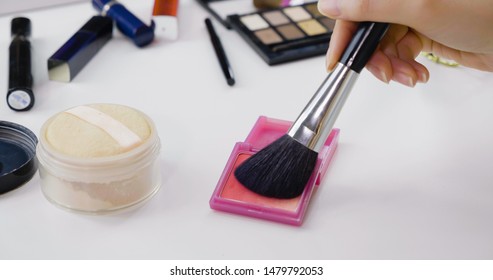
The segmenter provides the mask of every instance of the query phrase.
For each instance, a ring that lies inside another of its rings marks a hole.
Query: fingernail
[[[326,66],[327,72],[331,72],[333,71],[335,67],[335,63],[331,62],[333,61],[326,60]]]
[[[326,66],[327,72],[331,72],[334,68],[337,62],[334,60],[330,46],[329,47],[326,57]]]
[[[398,73],[394,75],[395,82],[396,81],[402,84],[410,87],[414,87],[415,85],[415,81],[408,75],[402,73]]]
[[[425,83],[427,82],[429,78],[427,74],[423,72],[421,73],[419,73],[419,75],[418,82]]]
[[[389,83],[389,80],[385,72],[380,69],[376,67],[371,65],[367,65],[367,68],[369,72],[370,72],[376,77],[380,80],[386,83]]]

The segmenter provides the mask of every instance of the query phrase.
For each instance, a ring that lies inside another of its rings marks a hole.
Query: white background
[[[19,12],[45,8],[60,5],[69,4],[77,2],[82,2],[85,0],[21,0],[23,1],[15,0],[2,0],[0,12],[0,14],[7,14]]]
[[[152,45],[139,49],[115,30],[115,36],[85,67],[71,83],[48,81],[46,60],[95,13],[90,2],[24,13],[33,23],[33,47],[36,105],[30,112],[12,112],[4,102],[0,102],[0,119],[19,123],[38,133],[46,118],[70,107],[90,103],[117,103],[132,106],[147,113],[155,122],[162,141],[161,163],[164,180],[161,190],[143,207],[125,214],[106,216],[90,216],[71,213],[54,207],[41,194],[38,174],[26,185],[0,197],[0,258],[8,259],[493,259],[493,75],[465,68],[450,68],[419,58],[431,71],[430,82],[412,89],[393,83],[387,85],[376,80],[367,71],[363,71],[336,124],[341,130],[340,145],[323,183],[313,197],[303,225],[296,227],[210,210],[208,202],[235,142],[244,140],[259,115],[293,121],[326,76],[324,56],[276,66],[269,66],[233,31],[228,31],[214,21],[237,77],[237,85],[228,87],[220,69],[203,22],[208,14],[192,0],[180,2],[179,15],[180,36],[177,41],[156,40]],[[9,14],[0,18],[0,87],[7,91],[8,48],[11,18],[17,14]],[[121,2],[142,18],[150,17],[152,0],[128,1]]]

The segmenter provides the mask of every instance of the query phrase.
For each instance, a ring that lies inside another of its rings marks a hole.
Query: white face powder
[[[136,110],[125,106],[110,104],[95,104],[76,107],[60,113],[49,119],[44,125],[41,131],[41,138],[37,148],[42,189],[48,200],[57,205],[70,210],[100,214],[123,209],[139,204],[152,196],[159,188],[161,180],[160,171],[158,162],[159,158],[160,142],[153,123],[147,116]]]
[[[147,119],[141,112],[128,107],[111,104],[94,104],[92,105],[80,106],[72,108],[57,114],[49,120],[49,123],[43,133],[49,145],[57,151],[66,155],[83,158],[93,158],[117,155],[130,150],[142,144],[151,135],[151,129]]]
[[[125,180],[118,180],[106,183],[87,183],[80,181],[68,181],[50,173],[40,166],[40,173],[43,183],[43,191],[46,197],[52,202],[66,208],[79,211],[99,213],[108,212],[125,208],[144,201],[155,193],[159,188],[160,178],[157,178],[160,172],[159,165],[155,163],[154,165],[138,173],[134,176]]]

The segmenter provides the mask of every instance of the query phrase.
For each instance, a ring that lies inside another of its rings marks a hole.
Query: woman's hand
[[[429,73],[426,67],[416,61],[416,57],[423,51],[432,53],[442,58],[454,60],[461,65],[485,71],[493,71],[493,0],[385,0],[319,0],[318,5],[320,12],[329,17],[337,20],[327,54],[327,68],[329,72],[334,68],[357,26],[357,22],[366,21],[387,22],[392,23],[388,31],[366,67],[377,78],[387,83],[392,80],[412,87],[418,82],[426,82],[429,78]]]

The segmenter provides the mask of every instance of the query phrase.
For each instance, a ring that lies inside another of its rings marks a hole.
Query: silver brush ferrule
[[[331,131],[336,120],[359,74],[342,63],[338,63],[335,69],[330,73],[288,131],[287,134],[297,141],[315,152],[319,152]]]

